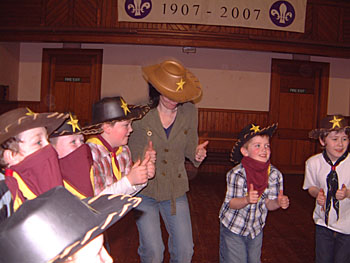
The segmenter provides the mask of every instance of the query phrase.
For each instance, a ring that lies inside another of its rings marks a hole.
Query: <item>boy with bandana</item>
[[[53,147],[49,144],[47,137],[54,130],[67,118],[67,115],[60,113],[35,113],[27,108],[19,108],[5,113],[0,116],[0,164],[1,168],[5,169],[6,183],[11,193],[13,200],[13,207],[15,211],[25,200],[32,199],[56,186],[63,185],[62,178],[59,167],[57,154]]]
[[[145,150],[143,160],[139,160],[132,164],[131,152],[127,145],[130,133],[132,132],[131,124],[133,120],[142,118],[149,110],[149,106],[129,106],[121,96],[116,97],[107,97],[97,102],[93,105],[92,118],[92,125],[83,128],[83,133],[86,135],[94,134],[86,142],[89,146],[91,150],[93,158],[94,191],[95,195],[104,194],[128,194],[132,195],[140,191],[155,174],[155,165],[156,155],[151,142]]]
[[[310,132],[309,137],[314,139],[318,139],[324,151],[311,157],[306,162],[305,175],[303,189],[308,191],[310,195],[316,199],[316,206],[313,214],[313,218],[316,225],[315,234],[315,263],[341,263],[350,262],[350,192],[349,188],[350,184],[350,178],[349,174],[350,164],[350,158],[348,154],[349,138],[350,128],[345,118],[339,115],[332,115],[321,120],[320,128]]]
[[[270,147],[269,140],[277,126],[276,124],[262,129],[254,124],[250,124],[241,131],[231,154],[231,161],[239,164],[227,172],[227,190],[225,198],[220,211],[220,263],[256,263],[260,262],[263,233],[263,228],[265,224],[268,211],[272,211],[280,208],[287,209],[289,205],[289,200],[287,196],[283,194],[283,179],[280,171],[270,164],[270,156],[271,152]]]

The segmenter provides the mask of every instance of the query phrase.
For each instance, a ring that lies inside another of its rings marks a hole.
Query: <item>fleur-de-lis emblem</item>
[[[275,9],[272,9],[271,11],[271,15],[276,17],[280,24],[284,24],[290,20],[293,16],[292,12],[289,12],[288,13],[286,4],[282,3],[279,7],[279,10]]]
[[[151,8],[151,4],[148,2],[144,2],[141,0],[133,0],[131,4],[130,2],[127,6],[127,10],[131,12],[135,17],[140,16],[147,10]]]

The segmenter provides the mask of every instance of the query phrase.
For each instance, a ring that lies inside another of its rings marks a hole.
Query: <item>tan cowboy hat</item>
[[[230,160],[235,163],[239,163],[242,160],[243,156],[241,152],[241,147],[252,138],[255,136],[260,135],[267,135],[271,138],[278,125],[277,123],[276,123],[264,128],[260,128],[260,126],[254,124],[250,124],[246,126],[240,131],[237,142],[235,144],[230,155]]]
[[[21,262],[32,263],[63,262],[72,255],[119,220],[132,209],[140,204],[142,200],[140,197],[133,197],[126,195],[102,195],[82,200],[73,195],[62,186],[59,186],[50,190],[34,199],[27,201],[10,217],[1,223],[0,228],[0,263],[17,263]]]
[[[115,97],[107,97],[97,102],[93,105],[92,114],[92,124],[83,128],[81,132],[85,135],[96,134],[102,132],[101,125],[104,123],[114,121],[119,121],[139,119],[143,117],[150,109],[149,106],[136,106],[128,105],[125,101],[121,96]]]
[[[173,60],[166,60],[159,64],[148,66],[142,68],[143,74],[146,80],[151,83],[158,92],[170,99],[179,103],[187,102],[188,101],[192,101],[200,97],[202,93],[201,85],[198,79],[188,70],[182,65],[178,62]]]
[[[344,129],[345,132],[348,133],[350,132],[350,128],[348,125],[348,121],[344,116],[340,115],[331,115],[322,119],[320,123],[320,128],[315,129],[309,132],[309,138],[316,139],[318,139],[321,134],[327,132],[336,131]]]
[[[0,115],[0,144],[15,136],[24,131],[35,128],[40,127],[46,127],[48,136],[52,132],[59,127],[68,116],[68,114],[58,113],[59,112],[43,113],[35,113],[28,108],[17,108]]]

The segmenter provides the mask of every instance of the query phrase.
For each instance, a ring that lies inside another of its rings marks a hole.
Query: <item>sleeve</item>
[[[133,195],[137,194],[140,190],[144,188],[147,184],[132,186],[127,178],[128,177],[122,177],[120,180],[106,187],[100,194],[100,195],[107,194],[116,194]]]
[[[225,199],[225,203],[229,203],[232,198],[237,198],[246,196],[247,192],[245,179],[240,173],[242,172],[233,169],[227,173],[227,189]]]
[[[11,215],[13,212],[13,204],[11,192],[9,190],[5,182],[5,180],[0,180],[0,222],[1,222]]]
[[[189,159],[194,165],[196,167],[200,167],[198,166],[202,163],[195,160],[196,149],[198,145],[198,111],[196,107],[191,103],[190,103],[187,109],[188,110],[189,126],[187,139],[186,144],[185,153],[185,157]]]
[[[273,200],[277,199],[279,194],[280,190],[283,190],[283,176],[281,172],[277,169],[273,167],[271,173],[269,177],[269,184],[268,199]]]
[[[309,159],[306,161],[305,168],[305,173],[303,187],[304,190],[308,190],[311,186],[321,187],[320,186],[317,182],[317,173],[315,163],[316,162],[312,160],[314,159]]]

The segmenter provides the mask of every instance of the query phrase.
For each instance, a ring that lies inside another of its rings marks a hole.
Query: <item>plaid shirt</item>
[[[250,235],[253,239],[261,232],[265,224],[268,210],[265,203],[266,199],[274,200],[278,198],[279,191],[283,189],[283,180],[281,172],[271,165],[268,181],[268,186],[265,190],[256,204],[250,204],[238,210],[229,208],[229,203],[232,198],[238,198],[247,196],[248,192],[245,169],[243,167],[241,163],[232,169],[227,173],[227,190],[224,202],[221,208],[219,217],[222,224],[231,231],[236,234],[244,236]]]
[[[87,143],[91,150],[93,158],[93,163],[94,185],[95,195],[97,195],[103,191],[107,187],[111,185],[115,182],[117,182],[116,176],[113,172],[112,163],[112,156],[110,152],[102,145],[91,143]],[[118,164],[120,173],[121,171],[121,176],[127,175],[129,173],[132,166],[131,154],[128,146],[121,146],[122,150],[116,157]]]
[[[11,215],[13,212],[13,206],[12,197],[10,192],[6,184],[5,183],[5,177],[0,171],[0,222],[1,222]]]

